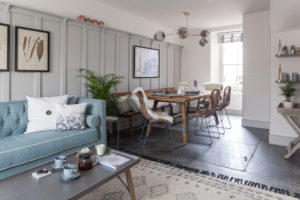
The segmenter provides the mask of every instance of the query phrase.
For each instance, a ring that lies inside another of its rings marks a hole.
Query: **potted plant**
[[[289,81],[285,84],[285,85],[280,87],[282,93],[281,94],[281,95],[285,96],[285,101],[283,101],[283,106],[286,108],[292,108],[293,106],[293,102],[291,101],[291,97],[295,95],[295,92],[296,90],[293,84],[293,82]]]
[[[112,89],[117,85],[121,83],[121,79],[122,77],[115,74],[107,74],[102,76],[96,75],[93,71],[86,69],[80,69],[80,73],[82,74],[78,76],[78,77],[86,79],[87,81],[86,87],[88,88],[88,92],[92,93],[93,98],[98,99],[106,100],[106,110],[107,116],[113,116],[117,114],[117,110],[115,101],[115,97],[112,91],[114,91]]]

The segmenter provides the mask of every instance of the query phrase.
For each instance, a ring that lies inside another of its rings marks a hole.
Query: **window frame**
[[[232,65],[241,66],[241,67],[243,71],[244,60],[242,60],[242,64],[237,63],[223,64],[224,45],[229,44],[231,43],[219,43],[219,74],[219,79],[223,84],[224,82],[224,66],[227,65]],[[242,78],[241,89],[237,88],[233,86],[232,87],[232,92],[241,93],[243,92],[243,80],[244,78],[242,74]],[[242,41],[239,43],[243,43]],[[236,43],[238,42],[233,42]],[[242,50],[243,51],[243,47]],[[242,53],[243,56],[243,52]]]

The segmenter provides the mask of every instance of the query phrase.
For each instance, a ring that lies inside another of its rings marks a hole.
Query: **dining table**
[[[208,98],[212,92],[208,91],[202,91],[198,94],[196,95],[192,95],[166,94],[151,94],[147,96],[149,100],[153,100],[154,102],[152,110],[153,108],[154,112],[157,108],[158,103],[161,102],[176,103],[180,104],[180,108],[181,112],[180,114],[182,118],[182,129],[181,127],[182,132],[183,144],[187,144],[187,114],[190,107],[191,102],[193,101],[197,101],[204,98]]]

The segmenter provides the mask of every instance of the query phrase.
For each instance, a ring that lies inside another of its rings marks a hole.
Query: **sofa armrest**
[[[87,115],[86,118],[86,125],[91,128],[96,128],[100,126],[101,119],[100,118],[98,115]]]

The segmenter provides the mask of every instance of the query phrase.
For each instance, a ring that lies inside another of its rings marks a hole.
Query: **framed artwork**
[[[160,54],[159,50],[155,49],[142,47],[138,46],[134,46],[134,78],[158,78],[159,76],[159,64]]]
[[[9,51],[10,31],[10,27],[8,24],[4,24],[0,23],[0,71],[9,71]]]
[[[15,53],[16,71],[27,72],[49,72],[50,45],[50,32],[27,28],[17,26],[15,36],[16,34],[15,43],[16,44]]]

